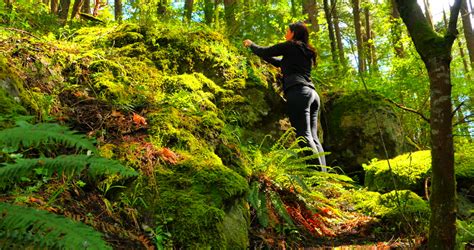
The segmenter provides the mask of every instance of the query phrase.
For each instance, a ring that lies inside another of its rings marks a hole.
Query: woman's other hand
[[[243,41],[243,45],[246,47],[249,47],[253,42],[251,40],[247,39]]]

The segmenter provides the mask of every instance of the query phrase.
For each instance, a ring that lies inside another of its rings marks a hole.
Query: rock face
[[[327,151],[332,153],[327,156],[328,164],[332,166],[339,166],[346,174],[353,175],[360,175],[362,172],[362,164],[367,162],[374,158],[385,159],[386,157],[379,131],[380,128],[389,157],[393,157],[401,153],[403,141],[402,134],[397,116],[390,104],[384,101],[383,97],[375,93],[368,93],[364,91],[344,93],[332,93],[327,96],[324,104],[321,121],[324,132],[324,140],[323,145]]]

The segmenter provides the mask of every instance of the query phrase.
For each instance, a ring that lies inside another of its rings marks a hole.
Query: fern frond
[[[83,223],[73,221],[64,217],[44,211],[31,208],[18,206],[5,203],[0,203],[0,237],[16,245],[33,246],[36,248],[67,249],[113,249],[101,238],[101,234]]]
[[[68,175],[79,174],[85,169],[88,168],[88,175],[94,178],[106,175],[114,174],[118,174],[124,177],[130,177],[138,175],[134,170],[128,169],[116,161],[96,156],[78,155],[62,155],[55,158],[20,159],[19,159],[14,163],[5,164],[4,167],[0,167],[0,189],[20,180],[23,177],[30,177],[34,175],[34,169],[39,168],[43,168],[47,170],[46,175],[50,176],[55,173],[64,173]]]
[[[292,226],[294,226],[293,220],[292,220],[290,215],[288,213],[285,206],[282,201],[280,197],[276,192],[272,191],[270,191],[270,196],[271,202],[274,208],[280,216],[284,219],[286,223]]]
[[[85,149],[97,153],[97,149],[89,139],[82,135],[70,130],[66,127],[51,123],[41,123],[33,125],[23,121],[17,123],[17,127],[5,129],[0,132],[0,143],[7,147],[11,147],[15,150],[18,150],[21,146],[25,147],[29,147],[31,146],[36,147],[41,144],[56,143],[69,147],[79,149]]]

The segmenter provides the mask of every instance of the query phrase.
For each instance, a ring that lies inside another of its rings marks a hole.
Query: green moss
[[[156,182],[159,183],[158,187],[157,196],[148,197],[147,199],[152,201],[154,212],[157,217],[163,217],[171,221],[168,226],[174,242],[178,246],[188,248],[196,247],[200,248],[207,247],[220,248],[238,241],[240,246],[246,246],[248,240],[246,231],[248,226],[248,222],[244,215],[246,211],[240,207],[248,188],[247,181],[237,174],[220,163],[219,158],[202,151],[201,155],[209,155],[210,157],[201,157],[183,162],[169,169],[156,173]],[[237,229],[234,236],[228,229],[231,227]]]
[[[20,105],[18,101],[14,100],[4,89],[0,87],[0,114],[1,116],[20,115],[26,115],[26,111],[24,107]]]
[[[369,190],[381,192],[387,192],[395,189],[393,182],[392,174],[396,181],[398,189],[409,189],[421,194],[424,193],[424,180],[431,175],[431,154],[429,150],[425,150],[401,155],[389,160],[393,172],[390,172],[388,164],[386,160],[374,160],[369,164],[364,164],[363,167],[365,171],[365,185]],[[467,143],[465,144],[456,146],[455,159],[455,172],[458,189],[463,189],[470,190],[474,181],[474,143]]]

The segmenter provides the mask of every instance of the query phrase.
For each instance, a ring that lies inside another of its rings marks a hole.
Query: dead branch
[[[418,111],[411,108],[409,108],[403,105],[397,103],[390,99],[386,98],[385,100],[404,110],[418,115],[424,120],[429,123],[430,123],[430,119],[428,118],[424,115]]]

